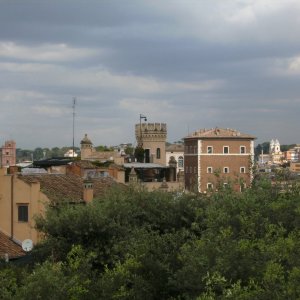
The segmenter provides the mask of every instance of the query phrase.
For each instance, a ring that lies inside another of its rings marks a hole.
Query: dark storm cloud
[[[223,126],[236,128],[245,132],[256,134],[261,142],[277,136],[283,143],[300,143],[300,136],[292,130],[298,119],[296,111],[299,107],[300,43],[298,36],[300,4],[296,0],[280,1],[273,0],[251,1],[164,1],[93,1],[73,0],[31,1],[3,0],[0,5],[0,101],[2,117],[0,123],[0,140],[11,137],[16,139],[18,144],[25,147],[64,145],[70,144],[72,118],[71,101],[75,95],[78,101],[76,116],[77,144],[85,132],[89,133],[95,144],[116,144],[120,142],[134,142],[134,123],[138,122],[139,113],[145,113],[150,121],[168,123],[170,141],[178,140],[190,131],[203,127]]]

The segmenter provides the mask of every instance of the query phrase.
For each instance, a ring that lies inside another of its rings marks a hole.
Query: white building
[[[69,149],[64,155],[64,157],[76,157],[79,155],[74,151],[72,150],[74,149]]]
[[[184,145],[182,144],[172,144],[166,147],[166,165],[169,166],[169,162],[173,160],[173,161],[175,160],[177,164],[176,173],[178,174],[181,170],[183,173],[184,169]]]

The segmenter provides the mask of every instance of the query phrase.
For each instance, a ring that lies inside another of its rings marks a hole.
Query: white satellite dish
[[[33,243],[32,240],[28,239],[25,239],[22,243],[22,249],[26,252],[27,252],[31,251],[33,247]]]

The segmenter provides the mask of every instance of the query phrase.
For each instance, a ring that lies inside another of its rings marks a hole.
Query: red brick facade
[[[11,140],[9,141],[5,141],[5,143],[1,150],[1,159],[0,166],[5,167],[14,166],[16,163],[16,145],[15,141]]]
[[[215,190],[229,183],[234,189],[238,191],[246,187],[250,186],[252,177],[252,166],[254,151],[254,142],[255,137],[248,135],[242,134],[235,130],[229,129],[218,129],[202,130],[197,132],[192,135],[185,138],[185,153],[184,157],[185,173],[185,188],[191,191],[205,192],[210,189]]]

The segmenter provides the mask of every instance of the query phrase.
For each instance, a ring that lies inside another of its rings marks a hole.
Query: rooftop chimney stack
[[[93,195],[93,183],[91,179],[88,178],[84,180],[84,181],[83,198],[84,202],[89,203],[92,201],[94,196]]]

